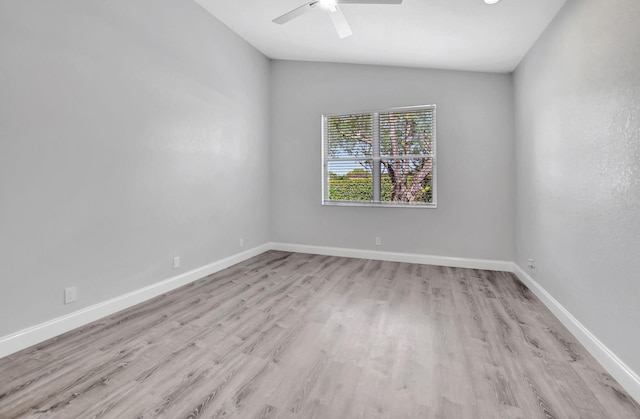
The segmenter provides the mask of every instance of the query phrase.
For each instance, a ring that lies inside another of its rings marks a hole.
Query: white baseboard
[[[0,338],[0,358],[11,354],[59,335],[150,299],[227,268],[271,249],[269,243],[259,246],[165,280],[131,292],[76,311],[71,313],[28,328]]]
[[[514,272],[518,277],[545,305],[569,330],[596,359],[618,382],[635,400],[640,401],[640,376],[636,373],[621,360],[605,345],[583,325],[549,293],[536,281],[519,266],[514,264]]]
[[[513,268],[513,262],[507,261],[476,259],[403,253],[343,248],[315,246],[284,243],[271,243],[271,248],[275,250],[333,256],[379,260],[398,262],[425,264],[452,267],[491,270],[512,272]]]

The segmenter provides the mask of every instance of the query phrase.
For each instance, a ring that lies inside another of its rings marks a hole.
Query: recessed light
[[[492,5],[497,3],[501,0],[484,0],[484,3],[490,5]]]

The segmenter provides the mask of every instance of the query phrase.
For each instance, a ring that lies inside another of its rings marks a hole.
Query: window
[[[395,206],[436,207],[435,172],[436,163],[435,105],[393,109],[375,112],[323,116],[323,205]]]

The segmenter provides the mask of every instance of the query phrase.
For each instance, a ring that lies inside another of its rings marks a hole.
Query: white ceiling
[[[495,5],[485,5],[483,0],[406,0],[400,5],[341,5],[342,9],[354,32],[351,37],[339,39],[332,25],[327,11],[317,7],[305,14],[283,25],[272,24],[273,19],[305,3],[305,0],[194,0],[267,56],[274,59],[339,62],[495,72],[512,72],[566,0],[503,0]]]

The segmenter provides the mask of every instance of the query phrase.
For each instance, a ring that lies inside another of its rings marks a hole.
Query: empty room
[[[0,11],[0,418],[256,418],[311,419],[640,418],[640,0],[117,0],[1,0]]]

